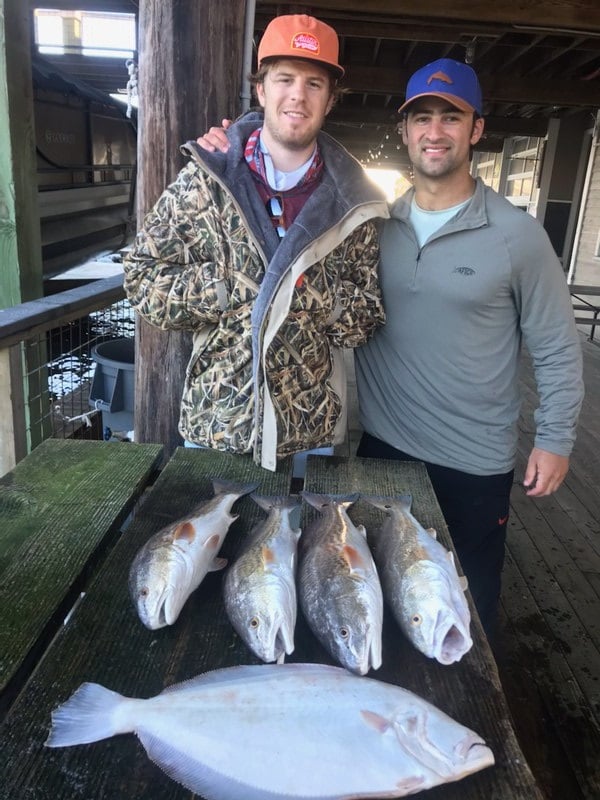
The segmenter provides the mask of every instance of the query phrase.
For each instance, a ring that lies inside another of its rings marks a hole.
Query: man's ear
[[[481,138],[483,134],[485,123],[484,118],[478,117],[474,122],[470,142],[471,145],[475,145]]]
[[[257,83],[255,86],[256,95],[260,105],[263,109],[265,106],[265,100],[264,83]]]
[[[404,115],[400,124],[400,131],[402,139],[404,145],[408,145],[407,128],[407,119]]]

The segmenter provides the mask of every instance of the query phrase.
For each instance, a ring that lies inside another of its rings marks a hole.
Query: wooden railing
[[[125,299],[121,274],[98,280],[85,285],[9,308],[0,310],[0,476],[3,475],[44,439],[52,435],[50,410],[51,400],[48,384],[48,364],[50,359],[47,344],[48,332],[85,318],[90,314],[110,307]]]
[[[580,284],[571,284],[569,287],[571,295],[573,309],[575,316],[576,325],[591,326],[588,340],[593,341],[596,327],[600,324],[600,286]]]

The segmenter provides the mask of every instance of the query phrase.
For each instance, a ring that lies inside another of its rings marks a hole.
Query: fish
[[[294,632],[297,614],[296,572],[298,540],[301,534],[299,523],[301,501],[298,496],[278,497],[262,497],[252,493],[251,498],[263,509],[268,512],[267,518],[256,525],[249,535],[249,540],[238,557],[225,574],[224,583],[224,604],[230,622],[248,648],[259,658],[265,662],[283,663],[285,655],[290,655],[294,649]]]
[[[385,598],[399,626],[415,647],[427,656],[445,665],[457,662],[469,651],[473,644],[470,632],[471,615],[465,593],[468,587],[466,577],[458,575],[453,554],[438,542],[435,529],[425,529],[411,513],[412,495],[404,495],[394,498],[362,495],[362,499],[387,513],[383,525],[370,536]]]
[[[382,665],[383,595],[375,564],[367,543],[364,525],[355,527],[346,510],[359,498],[358,494],[346,496],[317,494],[304,491],[302,495],[305,501],[320,511],[320,515],[303,534],[300,546],[298,581],[300,605],[305,618],[316,637],[335,660],[351,672],[364,675],[371,669],[377,669]]]
[[[233,505],[237,499],[256,490],[258,483],[241,484],[215,478],[213,482],[214,497],[200,503],[186,515],[154,534],[138,551],[131,565],[129,575],[129,591],[141,621],[148,628],[153,630],[174,624],[190,594],[198,587],[208,572],[222,570],[227,564],[227,560],[217,556],[231,524],[238,518],[230,513]]]
[[[398,798],[461,779],[494,764],[494,755],[482,737],[407,689],[371,678],[354,675],[342,668],[317,663],[243,665],[215,670],[169,687],[149,699],[129,698],[95,683],[83,683],[67,701],[51,712],[51,727],[45,746],[55,748],[87,744],[121,734],[135,733],[152,761],[172,779],[207,800],[318,800],[347,800],[351,798]]]

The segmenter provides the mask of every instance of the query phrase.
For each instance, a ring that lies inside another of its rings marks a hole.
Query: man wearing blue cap
[[[581,350],[564,273],[542,225],[470,175],[471,152],[484,130],[482,94],[476,73],[468,65],[445,57],[423,67],[409,79],[400,131],[413,166],[413,188],[391,206],[391,218],[382,222],[380,276],[387,324],[354,353],[362,434],[358,456],[424,461],[451,535],[485,631],[493,637],[499,597],[511,490],[517,449],[520,400],[518,373],[522,341],[532,356],[540,403],[535,415],[536,435],[523,480],[528,496],[537,497],[554,493],[567,473],[583,392]],[[198,140],[205,146],[225,146],[218,129],[212,129],[208,137]]]
[[[549,495],[559,487],[567,473],[583,392],[581,351],[563,271],[542,225],[469,174],[471,150],[483,135],[482,96],[478,79],[470,65],[443,58],[417,71],[408,82],[400,131],[414,169],[414,187],[391,206],[391,217],[382,226],[380,276],[387,321],[370,342],[355,351],[360,417],[363,430],[358,456],[425,461],[486,633],[493,634],[498,601],[517,445],[520,400],[518,378],[520,348],[523,341],[532,356],[540,403],[535,416],[536,434],[523,482],[529,496]]]

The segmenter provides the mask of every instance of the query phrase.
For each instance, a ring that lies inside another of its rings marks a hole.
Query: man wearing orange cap
[[[207,153],[191,141],[182,149],[191,159],[147,215],[132,250],[124,260],[126,294],[136,311],[152,324],[165,329],[191,329],[195,337],[183,394],[179,429],[187,444],[239,453],[252,453],[257,463],[274,471],[278,458],[316,448],[329,448],[345,436],[345,374],[341,348],[362,345],[384,320],[377,278],[379,251],[374,219],[388,213],[383,195],[366,178],[360,164],[320,129],[334,102],[337,80],[344,72],[338,61],[338,38],[333,28],[308,15],[279,16],[267,26],[258,49],[258,73],[252,78],[263,113],[246,113],[230,128],[228,153]]]

